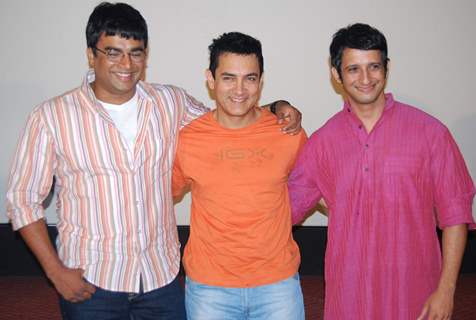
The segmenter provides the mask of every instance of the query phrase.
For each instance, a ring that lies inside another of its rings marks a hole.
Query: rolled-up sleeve
[[[44,211],[42,203],[49,193],[53,180],[55,161],[55,156],[53,142],[41,118],[41,110],[37,109],[29,116],[27,124],[19,141],[12,165],[7,192],[6,199],[7,214],[15,231],[44,217]]]
[[[442,133],[433,140],[432,148],[431,167],[433,181],[434,199],[438,223],[440,228],[461,224],[468,224],[470,229],[475,229],[476,227],[472,214],[472,205],[475,192],[475,187],[460,151],[449,131],[445,128]]]

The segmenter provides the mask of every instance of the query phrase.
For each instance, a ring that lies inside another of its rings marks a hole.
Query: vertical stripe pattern
[[[90,71],[81,87],[45,102],[36,108],[29,117],[26,127],[18,145],[11,172],[7,197],[7,212],[15,230],[44,217],[42,202],[48,195],[54,175],[56,179],[58,226],[57,248],[60,258],[67,267],[84,269],[86,279],[99,287],[112,291],[138,292],[140,277],[146,292],[168,284],[179,273],[180,253],[171,192],[171,169],[179,129],[208,110],[179,87],[142,83],[137,84],[138,95],[138,131],[133,155],[127,151],[127,147],[106,111],[97,101],[89,84],[94,78],[94,73]]]

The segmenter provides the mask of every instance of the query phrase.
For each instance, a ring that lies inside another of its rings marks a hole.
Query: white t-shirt
[[[138,101],[137,93],[128,101],[119,105],[111,104],[98,100],[108,112],[118,130],[126,141],[130,152],[133,153],[134,149],[135,140],[137,133],[137,121]]]

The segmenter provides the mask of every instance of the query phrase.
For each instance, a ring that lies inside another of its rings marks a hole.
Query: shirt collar
[[[362,122],[361,121],[356,115],[353,111],[350,104],[348,100],[345,100],[342,112],[348,117],[355,123],[360,126],[362,126]],[[378,122],[381,122],[382,118],[386,117],[386,116],[390,111],[394,109],[395,102],[392,94],[390,93],[386,93],[385,96],[385,105],[384,110]]]

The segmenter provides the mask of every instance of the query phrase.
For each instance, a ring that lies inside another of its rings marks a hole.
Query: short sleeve
[[[186,177],[182,169],[180,159],[180,153],[181,147],[179,142],[173,166],[172,179],[172,194],[174,198],[178,198],[182,196],[186,191],[189,185],[189,181]]]
[[[288,179],[288,188],[292,214],[292,220],[293,224],[299,223],[304,217],[308,211],[316,205],[322,195],[317,183],[318,176],[317,172],[318,168],[318,160],[316,152],[316,145],[317,135],[314,134],[304,145],[299,155],[295,165]]]
[[[460,224],[468,224],[471,228],[475,228],[474,220],[472,216],[472,204],[475,191],[475,187],[459,148],[447,128],[446,128],[433,139],[431,154],[431,171],[434,194],[434,200],[439,228]]]

